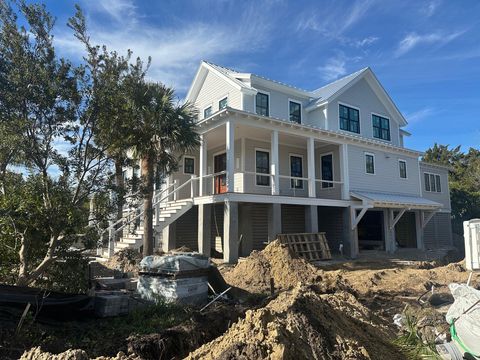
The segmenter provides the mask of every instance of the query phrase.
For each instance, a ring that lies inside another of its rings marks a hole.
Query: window
[[[384,140],[390,141],[390,134],[389,119],[375,115],[372,115],[373,131],[373,137],[376,138]]]
[[[189,157],[185,156],[184,159],[184,174],[194,174],[195,172],[195,168],[194,166],[195,160],[193,157]]]
[[[340,104],[339,109],[340,129],[356,133],[360,133],[359,118],[359,110],[348,107]]]
[[[210,106],[204,109],[204,118],[208,118],[212,113],[212,106]]]
[[[270,174],[269,167],[269,152],[267,151],[256,150],[256,173]],[[268,176],[256,175],[256,185],[265,186],[270,186],[270,176]]]
[[[269,95],[262,93],[258,92],[256,96],[256,112],[258,115],[269,116]]]
[[[290,101],[289,102],[289,120],[293,122],[300,123],[301,123],[301,104],[296,102]]]
[[[291,177],[303,178],[303,167],[302,162],[303,160],[301,156],[290,155],[291,175]],[[291,188],[296,189],[303,189],[303,180],[299,179],[291,179]]]
[[[228,103],[228,97],[226,97],[222,99],[219,102],[219,110],[221,110],[227,107]]]
[[[399,160],[399,172],[400,178],[402,178],[406,179],[407,177],[407,166],[406,161],[402,160]]]
[[[374,159],[374,155],[372,154],[366,153],[365,156],[365,170],[367,174],[375,174],[375,168]]]
[[[430,192],[441,192],[441,182],[440,175],[436,174],[426,173],[424,173],[425,191]]]
[[[321,179],[324,180],[329,181],[333,181],[333,155],[331,154],[327,154],[329,155],[325,155],[321,156]],[[329,182],[322,182],[321,184],[321,188],[332,188],[334,184]]]

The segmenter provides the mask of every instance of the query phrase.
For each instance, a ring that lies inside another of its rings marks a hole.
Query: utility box
[[[463,223],[464,231],[465,253],[466,269],[472,271],[476,271],[480,270],[480,219],[472,219]]]

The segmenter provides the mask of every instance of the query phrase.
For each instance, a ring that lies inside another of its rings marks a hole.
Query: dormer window
[[[267,94],[258,92],[256,95],[256,113],[259,115],[265,116],[269,116],[269,95]]]
[[[372,114],[373,132],[373,137],[376,138],[384,140],[390,141],[390,134],[389,119],[376,115]]]
[[[359,118],[359,110],[340,104],[339,109],[340,129],[343,130],[356,133],[360,133]]]
[[[301,122],[301,104],[293,101],[289,101],[289,120],[300,124]]]
[[[212,112],[212,106],[210,106],[204,109],[204,118],[209,118],[207,117],[211,116]]]

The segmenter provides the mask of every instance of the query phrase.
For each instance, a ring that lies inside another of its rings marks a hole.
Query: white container
[[[465,253],[466,269],[472,271],[476,270],[480,270],[480,219],[472,219],[463,223],[464,231]]]

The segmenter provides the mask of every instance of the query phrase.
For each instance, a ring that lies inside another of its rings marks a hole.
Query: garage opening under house
[[[242,73],[202,61],[186,98],[199,109],[198,130],[202,143],[197,151],[181,156],[179,170],[170,176],[156,191],[154,199],[155,212],[154,217],[156,247],[168,250],[184,245],[207,255],[220,251],[225,262],[235,262],[238,258],[263,247],[280,233],[325,232],[332,253],[340,251],[354,259],[361,250],[378,249],[393,253],[399,248],[434,248],[451,245],[450,204],[447,168],[419,161],[421,152],[404,147],[404,137],[411,135],[402,128],[408,124],[369,67],[312,91],[303,90],[249,73]],[[123,237],[111,242],[108,251],[112,252],[125,247],[141,247],[142,230],[131,233],[128,229],[135,221],[135,209],[125,210]],[[128,177],[133,176],[133,168],[125,170]]]

